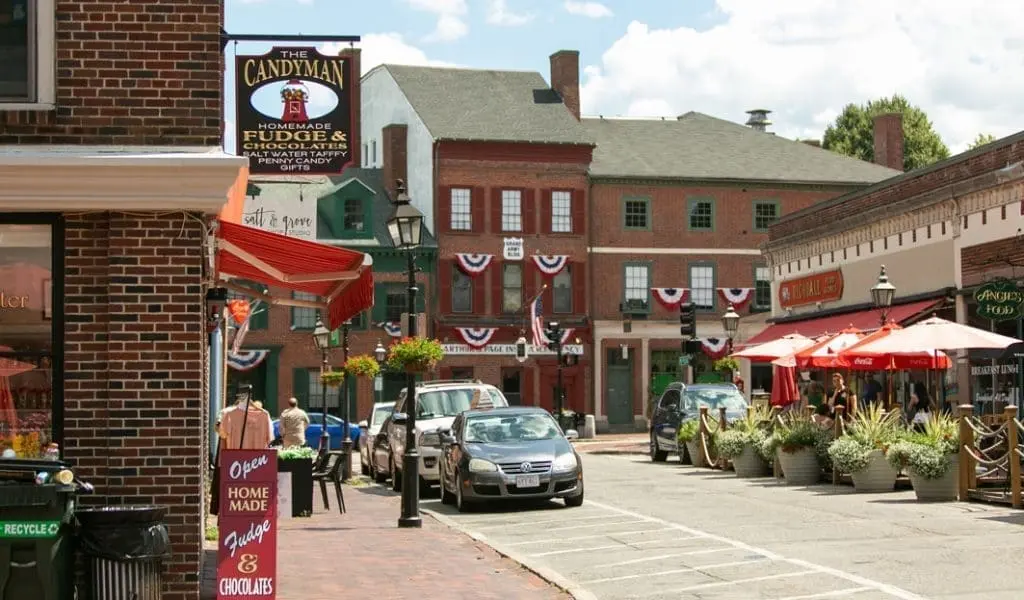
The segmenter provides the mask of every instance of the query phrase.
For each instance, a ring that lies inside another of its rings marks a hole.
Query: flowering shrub
[[[345,371],[324,371],[320,377],[322,382],[330,387],[339,387],[345,378]]]
[[[696,419],[683,422],[677,430],[677,439],[678,443],[682,443],[691,442],[695,440],[699,432],[699,423]]]
[[[925,479],[939,479],[947,473],[951,465],[951,457],[959,452],[958,424],[954,417],[939,413],[932,415],[926,423],[924,432],[907,431],[903,439],[890,447],[886,457],[892,467],[899,469],[904,468]]]
[[[844,436],[830,443],[827,452],[829,457],[836,468],[845,473],[856,473],[866,468],[869,463],[869,456],[873,449],[850,436]]]
[[[440,341],[424,338],[411,338],[407,337],[389,347],[386,362],[389,367],[396,370],[411,370],[428,371],[433,369],[445,356]]]
[[[715,439],[715,448],[718,455],[727,459],[732,459],[742,454],[745,448],[749,447],[763,458],[763,446],[767,435],[762,429],[745,430],[734,428],[720,433]]]
[[[380,373],[380,366],[374,357],[365,354],[350,357],[346,362],[344,366],[344,371],[348,374],[354,376],[359,376],[372,379]]]
[[[283,460],[296,459],[312,459],[316,457],[316,451],[309,447],[290,447],[286,448],[282,447],[278,448],[278,458]]]
[[[870,453],[875,450],[887,451],[900,435],[897,413],[887,412],[875,405],[871,405],[858,413],[847,427],[846,434],[831,443],[827,449],[827,454],[836,468],[845,473],[856,473],[868,467]]]

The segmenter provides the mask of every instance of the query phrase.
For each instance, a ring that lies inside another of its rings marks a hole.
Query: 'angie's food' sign
[[[217,586],[219,600],[239,600],[251,598],[276,598],[277,456],[275,450],[222,450],[220,455],[222,476],[220,487],[218,567]]]
[[[1014,320],[1020,318],[1024,312],[1024,290],[1017,287],[1016,283],[1008,280],[999,280],[982,285],[975,292],[974,297],[978,305],[977,314],[981,317],[996,321]]]

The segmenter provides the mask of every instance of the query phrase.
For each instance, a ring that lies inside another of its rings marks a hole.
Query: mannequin
[[[252,402],[248,391],[239,393],[236,397],[236,403],[222,412],[218,429],[221,438],[227,449],[245,449],[250,450],[267,448],[273,438],[273,429],[271,415],[262,408],[262,404],[258,402]]]

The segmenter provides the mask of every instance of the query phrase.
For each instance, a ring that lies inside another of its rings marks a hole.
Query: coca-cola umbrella
[[[860,348],[861,352],[872,354],[913,355],[930,352],[936,355],[939,350],[982,349],[1000,349],[1021,342],[1020,340],[936,317],[932,317],[903,329],[892,331],[890,334]]]
[[[896,323],[891,321],[881,328],[866,336],[851,346],[841,351],[838,356],[839,366],[854,370],[869,371],[923,369],[927,370],[936,369],[948,369],[953,363],[946,354],[934,348],[921,352],[905,354],[879,353],[867,350],[867,346],[890,335],[893,331],[904,329]]]
[[[816,368],[840,368],[837,359],[839,352],[855,344],[863,337],[863,333],[858,329],[850,327],[834,335],[830,336],[799,351],[772,361],[773,365],[785,367]]]
[[[732,358],[743,358],[755,362],[769,362],[790,355],[814,344],[813,340],[797,333],[793,333],[768,342],[747,348],[732,354]]]

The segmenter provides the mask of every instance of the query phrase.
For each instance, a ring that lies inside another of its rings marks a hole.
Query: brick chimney
[[[382,133],[383,158],[382,175],[384,186],[392,199],[395,197],[395,183],[398,178],[407,181],[407,167],[408,163],[407,152],[407,126],[403,124],[389,124],[383,128]]]
[[[874,162],[903,172],[904,158],[904,141],[902,125],[902,115],[898,113],[888,113],[879,115],[874,118]]]
[[[568,110],[576,120],[580,120],[579,62],[579,52],[571,50],[561,50],[550,55],[550,81],[552,89],[559,94]]]

